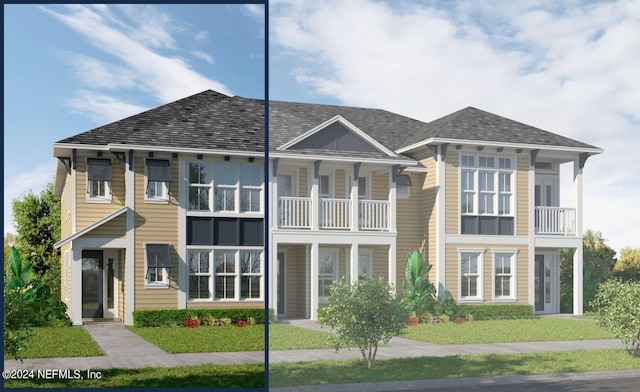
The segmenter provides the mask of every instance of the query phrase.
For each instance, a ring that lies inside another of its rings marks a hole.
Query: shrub
[[[458,315],[464,315],[468,320],[471,316],[473,320],[492,320],[515,319],[527,319],[534,318],[533,306],[529,305],[501,305],[497,304],[495,305],[458,305],[457,310]]]
[[[200,323],[198,319],[193,317],[194,316],[189,315],[185,321],[183,323],[184,326],[188,328],[198,328],[200,325]]]
[[[592,306],[597,309],[597,317],[599,324],[608,329],[616,338],[621,339],[626,348],[631,355],[640,356],[640,282],[624,282],[618,279],[611,279],[600,285],[599,289],[596,296],[592,302]]]
[[[434,284],[430,282],[428,276],[433,265],[426,265],[422,255],[417,249],[407,255],[405,273],[405,279],[402,285],[403,290],[402,295],[402,302],[409,314],[418,315],[426,312],[433,311],[433,308],[437,301],[435,296],[436,292]]]
[[[178,309],[156,310],[137,310],[133,312],[134,322],[134,326],[139,327],[182,326],[185,319],[190,315],[195,317],[200,320],[208,319],[210,316],[214,319],[229,319],[231,324],[239,320],[247,320],[251,317],[254,319],[256,324],[264,324],[266,315],[264,309],[256,308],[235,308],[233,309]]]
[[[375,360],[379,342],[388,343],[391,338],[403,333],[408,316],[400,300],[391,294],[393,288],[381,278],[349,284],[341,280],[331,286],[330,293],[325,302],[326,306],[318,310],[319,319],[320,323],[336,329],[336,334],[330,337],[334,340],[336,351],[343,345],[356,345],[362,354],[363,364],[370,370]]]

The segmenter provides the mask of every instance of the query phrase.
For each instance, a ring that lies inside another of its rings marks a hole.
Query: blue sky
[[[603,148],[605,153],[588,159],[584,172],[584,229],[599,230],[616,251],[627,245],[640,249],[640,166],[636,157],[640,141],[640,2],[632,0],[593,1],[571,0],[496,1],[490,0],[423,1],[325,0],[272,0],[269,4],[270,99],[359,106],[381,108],[428,122],[469,105]],[[571,183],[572,167],[561,169],[561,206],[573,207]]]
[[[220,92],[252,98],[264,98],[265,72],[264,5],[205,5],[87,5],[4,5],[4,223],[5,233],[13,230],[10,201],[31,189],[37,194],[55,174],[56,160],[52,155],[54,142],[140,112],[211,88]]]

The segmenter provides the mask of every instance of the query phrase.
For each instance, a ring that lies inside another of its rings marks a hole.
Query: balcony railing
[[[280,197],[278,201],[278,227],[289,229],[308,229],[312,227],[311,221],[312,215],[312,199],[308,197]],[[352,225],[352,203],[350,199],[321,198],[317,225],[321,229],[338,230],[350,230]],[[390,225],[390,213],[389,202],[385,200],[360,200],[358,214],[358,230],[381,231],[388,230]]]
[[[553,235],[562,235],[571,236],[576,235],[576,210],[572,208],[554,207],[549,207],[537,206],[535,212],[535,222],[536,234]]]

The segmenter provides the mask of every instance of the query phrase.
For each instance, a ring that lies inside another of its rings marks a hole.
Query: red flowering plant
[[[185,321],[183,323],[184,326],[188,328],[198,328],[200,325],[200,321],[193,317],[194,316],[189,315]]]
[[[465,317],[459,317],[454,320],[455,325],[456,324],[461,324],[467,321]]]
[[[407,320],[408,325],[413,326],[418,324],[418,320],[417,318],[413,316],[409,316]]]
[[[239,327],[243,327],[247,325],[248,325],[248,321],[246,320],[239,320],[237,321],[236,321],[235,325]]]

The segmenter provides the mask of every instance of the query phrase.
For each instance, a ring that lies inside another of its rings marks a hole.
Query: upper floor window
[[[214,211],[235,211],[235,196],[237,188],[236,164],[230,163],[224,163],[220,162],[215,164],[214,173],[214,182],[215,186],[214,193]]]
[[[212,187],[211,182],[211,178],[208,164],[199,162],[193,162],[189,164],[189,188],[188,192],[189,196],[189,210],[201,210],[208,211],[210,208],[210,196]]]
[[[151,159],[146,159],[146,168],[147,180],[146,193],[145,197],[147,201],[168,201],[169,185],[171,180],[170,165],[169,160]]]
[[[111,201],[111,196],[112,167],[110,159],[105,159],[87,158],[87,191],[89,200],[100,201]]]
[[[240,165],[240,208],[242,212],[246,211],[257,212],[261,211],[262,176],[262,168],[257,165]]]

